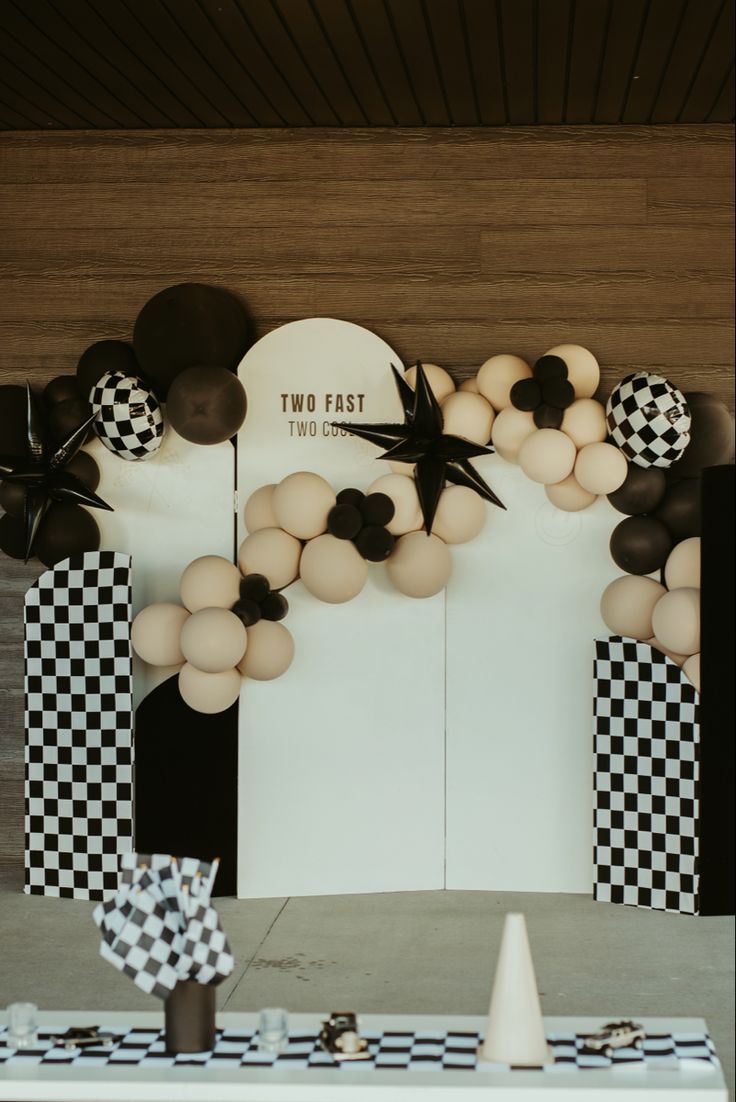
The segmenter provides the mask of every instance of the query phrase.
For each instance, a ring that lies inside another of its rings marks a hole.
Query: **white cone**
[[[484,1043],[479,1051],[479,1060],[509,1064],[516,1066],[539,1066],[552,1060],[552,1056],[546,1041],[536,981],[524,916],[515,912],[506,916],[495,976]]]

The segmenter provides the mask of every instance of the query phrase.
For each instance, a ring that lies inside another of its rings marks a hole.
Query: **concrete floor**
[[[734,927],[732,918],[689,918],[595,903],[588,896],[470,892],[419,892],[359,896],[217,901],[236,959],[236,969],[219,990],[219,1008],[252,1012],[266,1005],[281,1005],[295,1012],[349,1009],[367,1013],[486,1014],[504,914],[515,909],[526,914],[544,1013],[551,1015],[634,1016],[703,1016],[708,1022],[732,1092],[734,1084]],[[42,1009],[151,1010],[155,1002],[99,957],[99,934],[90,916],[94,904],[21,895],[21,875],[14,871],[0,879],[0,1006],[18,1000],[32,1000]]]

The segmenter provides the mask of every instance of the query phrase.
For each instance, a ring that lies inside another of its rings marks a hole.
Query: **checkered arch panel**
[[[132,849],[132,677],[130,635],[131,611],[131,557],[117,552],[101,551],[74,556],[42,574],[25,598],[26,800],[26,893],[100,900],[117,886],[120,854]]]
[[[594,732],[595,747],[594,890],[595,899],[693,915],[698,912],[699,756],[699,697],[694,687],[671,660],[645,643],[619,637],[596,641]]]

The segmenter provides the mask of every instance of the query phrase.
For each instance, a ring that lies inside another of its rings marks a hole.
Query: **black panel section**
[[[217,715],[205,715],[194,711],[185,704],[178,690],[178,674],[156,687],[136,709],[135,736],[135,842],[138,852],[160,852],[209,860],[218,856],[221,862],[213,894],[221,896],[236,894],[237,874],[238,702]]]
[[[704,915],[734,914],[735,825],[734,820],[734,731],[736,720],[734,705],[734,667],[736,660],[734,641],[734,564],[736,557],[734,534],[734,465],[706,468],[702,475],[701,598],[701,681],[700,706],[701,729],[700,766],[700,913]]]

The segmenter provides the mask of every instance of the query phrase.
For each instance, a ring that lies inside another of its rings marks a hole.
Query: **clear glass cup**
[[[277,1054],[286,1047],[288,1040],[288,1016],[287,1011],[281,1008],[265,1008],[260,1011],[258,1022],[258,1047],[260,1051]]]
[[[21,1049],[32,1047],[37,1042],[38,1020],[38,1008],[35,1004],[28,1002],[19,1002],[9,1005],[7,1012],[7,1042],[10,1048]]]

